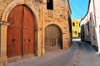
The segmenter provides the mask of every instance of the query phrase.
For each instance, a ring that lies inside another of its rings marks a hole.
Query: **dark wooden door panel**
[[[29,54],[30,50],[29,52],[29,44],[28,39],[30,35],[29,34],[29,30],[27,29],[23,29],[23,55]]]
[[[19,28],[12,28],[8,27],[8,31],[6,32],[8,32],[7,37],[7,53],[8,57],[20,56],[21,54],[21,36],[18,34],[21,34],[21,29]]]
[[[15,26],[20,25],[22,25],[23,13],[23,6],[17,6],[13,8],[9,14],[8,19],[8,23],[9,21],[10,25],[17,25]]]
[[[34,20],[33,16],[30,10],[26,7],[24,7],[24,16],[23,23],[23,27],[27,27],[34,28],[35,27]]]
[[[35,45],[34,44],[35,40],[34,42],[35,38],[34,40],[35,36],[34,29],[33,30],[29,30],[30,37],[29,35],[28,41],[30,44],[30,54],[33,54],[35,50],[34,51]]]
[[[15,6],[11,11],[8,16],[8,20],[7,21],[11,24],[8,26],[7,37],[7,55],[9,58],[12,57],[19,56],[23,54],[23,55],[32,54],[34,53],[34,37],[35,39],[34,35],[35,37],[34,33],[35,35],[34,28],[35,26],[33,16],[30,10],[26,7],[22,5],[17,5],[19,6]]]
[[[27,29],[23,29],[23,55],[32,54],[34,53],[34,30]]]
[[[23,55],[32,54],[34,53],[34,36],[35,32],[34,34],[34,28],[35,26],[33,16],[30,10],[26,7],[24,7],[24,13],[23,26]],[[26,40],[26,41],[25,42],[25,40]]]
[[[8,20],[7,21],[11,24],[8,26],[7,35],[7,56],[10,57],[8,58],[17,56],[21,55],[21,45],[22,41],[21,43],[22,38],[21,35],[22,31],[22,27],[20,26],[22,26],[23,12],[23,6],[17,6],[15,7],[11,10],[11,11],[8,16]]]

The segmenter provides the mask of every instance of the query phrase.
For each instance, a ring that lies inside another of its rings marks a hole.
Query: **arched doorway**
[[[45,28],[45,49],[47,50],[58,49],[62,49],[62,33],[59,27],[53,24],[50,25]]]
[[[31,54],[34,54],[34,50],[35,52],[34,47],[35,47],[34,44],[35,35],[34,26],[35,28],[34,18],[29,8],[25,5],[17,5],[19,6],[15,6],[11,11],[8,16],[8,18],[7,22],[11,23],[10,24],[7,29],[7,54],[8,58],[18,56],[23,56]]]

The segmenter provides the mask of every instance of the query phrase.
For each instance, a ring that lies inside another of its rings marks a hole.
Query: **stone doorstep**
[[[36,56],[33,54],[29,54],[24,56],[20,56],[12,57],[7,59],[8,63],[11,62],[24,59],[31,57],[32,57]]]
[[[6,56],[4,57],[0,57],[0,66],[7,66],[7,57]]]

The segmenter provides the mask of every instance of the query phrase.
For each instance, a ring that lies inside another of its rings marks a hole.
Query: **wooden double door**
[[[58,26],[52,24],[52,25],[47,26],[45,29],[45,45],[46,49],[50,48],[54,48],[55,50],[55,48],[60,49],[62,49],[62,35],[61,31]]]
[[[35,33],[34,29],[35,25],[34,22],[34,18],[30,10],[31,9],[29,9],[24,5],[17,5],[19,6],[15,6],[11,11],[8,16],[8,20],[7,21],[11,24],[8,26],[7,33],[7,54],[8,58],[18,56],[24,56],[30,54],[34,54],[34,45]]]

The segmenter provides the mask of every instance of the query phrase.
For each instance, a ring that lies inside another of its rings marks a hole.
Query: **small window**
[[[89,22],[87,22],[88,32],[89,30]]]
[[[79,22],[79,26],[80,28],[80,24]]]
[[[76,36],[77,35],[77,31],[75,31]]]
[[[89,36],[88,32],[88,28],[87,31],[87,38]]]
[[[73,26],[75,26],[75,23],[73,23]]]
[[[53,0],[47,0],[47,9],[49,9],[53,10]]]
[[[91,21],[91,17],[90,15],[90,19]]]
[[[92,31],[93,35],[93,39],[95,39],[95,26],[93,26],[92,29],[93,33]]]

